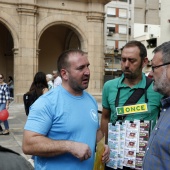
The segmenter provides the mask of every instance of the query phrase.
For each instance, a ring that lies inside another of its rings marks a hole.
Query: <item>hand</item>
[[[110,149],[107,144],[106,146],[105,144],[105,149],[103,154],[102,157],[102,162],[105,163],[109,162],[110,158]]]
[[[42,91],[42,92],[44,95],[47,91],[48,93],[48,88],[44,88]]]
[[[91,156],[91,151],[88,145],[83,143],[73,142],[72,144],[71,153],[76,157],[82,161],[85,160],[89,159]]]
[[[9,108],[9,105],[6,105],[6,110],[10,109]]]

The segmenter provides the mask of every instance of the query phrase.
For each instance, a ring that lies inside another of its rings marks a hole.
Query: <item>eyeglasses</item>
[[[169,65],[170,63],[170,62],[165,63],[160,65],[155,66],[151,66],[152,72],[154,72],[154,69],[158,68],[162,66]]]

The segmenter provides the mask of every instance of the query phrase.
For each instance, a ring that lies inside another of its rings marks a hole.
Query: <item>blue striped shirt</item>
[[[146,170],[169,170],[170,168],[170,97],[166,98],[167,99],[162,100],[162,106],[163,106],[161,114],[157,124],[151,134],[146,151],[143,163],[143,169]]]

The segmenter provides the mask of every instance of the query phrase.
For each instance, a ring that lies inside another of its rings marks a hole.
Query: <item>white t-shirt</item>
[[[56,77],[56,79],[54,81],[54,88],[60,85],[61,83],[62,85],[62,80],[60,76]]]

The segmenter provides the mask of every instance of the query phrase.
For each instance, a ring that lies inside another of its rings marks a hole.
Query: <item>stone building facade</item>
[[[164,34],[165,36],[169,27],[167,10],[169,6],[167,2],[165,2],[169,0],[163,0],[163,7],[167,9],[161,11],[161,4],[161,0],[113,0],[105,5],[106,16],[105,23],[105,75],[104,82],[119,76],[121,75],[121,68],[120,63],[121,49],[128,41],[132,40],[136,40],[140,41],[144,44],[147,49],[147,58],[151,61],[153,55],[152,50],[160,43],[160,38]],[[142,71],[146,73],[151,70],[151,62],[149,62],[147,66]],[[160,14],[161,14],[161,23],[164,22],[163,25],[160,30]],[[161,29],[165,30],[162,34],[160,37],[160,31]]]
[[[50,73],[57,68],[56,67],[57,56],[64,50],[74,48],[80,48],[88,53],[90,64],[91,76],[88,91],[97,98],[101,98],[101,90],[103,86],[104,58],[104,47],[103,43],[104,37],[103,32],[104,24],[103,26],[104,18],[104,5],[110,1],[108,0],[48,0],[44,1],[40,0],[0,0],[0,58],[0,71],[6,76],[6,81],[11,74],[14,78],[14,97],[16,102],[22,102],[22,96],[29,88],[34,76],[37,71],[42,71],[46,73]]]
[[[159,10],[161,9],[159,9],[161,2],[161,0],[134,0],[134,15],[135,15],[134,19],[134,23],[139,23],[148,24],[159,25],[160,23]]]
[[[161,37],[160,44],[161,44],[167,41],[170,41],[170,11],[169,13],[170,5],[170,1],[168,0],[162,0],[161,3],[161,15],[160,13],[161,21]]]

